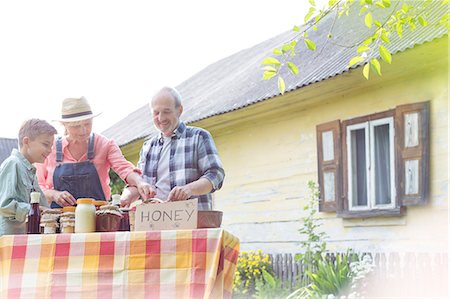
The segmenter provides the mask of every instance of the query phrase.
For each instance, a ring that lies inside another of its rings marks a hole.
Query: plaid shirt
[[[171,139],[169,167],[170,179],[170,190],[177,186],[183,186],[202,178],[208,179],[212,184],[213,188],[212,192],[221,188],[224,178],[225,173],[212,137],[209,132],[204,129],[186,126],[182,121],[174,132]],[[138,166],[142,171],[144,180],[154,186],[157,181],[157,172],[160,155],[163,145],[163,136],[160,134],[145,142],[141,150]],[[212,210],[212,195],[209,193],[204,195],[198,196],[198,204],[199,210]]]

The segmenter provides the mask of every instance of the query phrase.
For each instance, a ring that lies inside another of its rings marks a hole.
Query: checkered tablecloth
[[[73,234],[0,236],[0,298],[158,298],[231,298],[233,278],[239,253],[239,239],[222,229],[200,229],[194,230]]]

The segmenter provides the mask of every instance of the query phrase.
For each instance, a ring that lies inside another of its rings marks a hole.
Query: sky
[[[134,111],[148,103],[154,93],[164,86],[176,86],[214,62],[257,44],[301,24],[308,7],[308,0],[235,0],[219,1],[209,0],[119,1],[115,0],[65,1],[34,0],[10,1],[0,0],[0,105],[1,109],[0,126],[0,138],[15,138],[23,121],[30,118],[39,118],[51,121],[60,117],[62,99],[69,97],[85,96],[95,113],[103,113],[94,120],[94,132],[102,132]],[[51,122],[61,133],[63,127],[57,122]]]

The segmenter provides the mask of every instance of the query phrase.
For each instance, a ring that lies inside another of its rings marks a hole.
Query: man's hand
[[[68,191],[64,191],[52,190],[52,197],[51,195],[52,200],[62,207],[67,206],[72,206],[76,204],[76,200]]]
[[[145,182],[141,181],[141,183],[140,181],[136,187],[142,199],[146,199],[155,197],[156,193],[154,187],[149,184]]]
[[[192,192],[191,188],[187,185],[183,186],[177,186],[172,189],[168,196],[168,201],[177,201],[186,200],[190,198],[193,195]]]

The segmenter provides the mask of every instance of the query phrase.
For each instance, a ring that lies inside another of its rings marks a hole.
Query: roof
[[[5,138],[0,138],[0,163],[1,163],[8,157],[9,157],[13,148],[18,148],[18,141],[17,139]]]
[[[239,109],[280,95],[277,85],[274,81],[268,82],[262,80],[261,61],[266,57],[272,55],[273,49],[294,38],[298,34],[290,30],[248,49],[243,50],[208,66],[176,87],[182,96],[184,110],[180,120],[190,123]],[[286,93],[314,83],[319,82],[343,73],[349,71],[348,63],[350,59],[356,55],[357,42],[366,39],[375,30],[366,27],[362,17],[358,16],[359,5],[353,5],[350,15],[335,19],[335,11],[324,17],[318,30],[307,29],[308,37],[316,43],[317,50],[313,52],[309,50],[301,43],[297,44],[296,51],[297,55],[290,60],[299,67],[299,75],[293,75],[286,70],[282,74],[286,84]],[[439,1],[433,1],[427,8],[428,14],[427,20],[430,25],[425,27],[418,25],[415,31],[405,31],[401,40],[395,33],[390,36],[391,44],[386,46],[390,52],[394,54],[446,35],[449,31],[443,26],[433,26],[443,14],[447,13],[447,6],[441,5]],[[150,110],[147,102],[145,105],[129,115],[105,131],[104,135],[114,139],[121,146],[128,144],[138,139],[154,135],[157,131],[152,124]],[[386,15],[397,5],[393,4],[390,9],[377,9],[373,14],[380,20],[386,19]],[[327,37],[330,26],[334,26],[332,39]],[[377,51],[370,57],[380,57]],[[352,47],[342,47],[338,45],[355,45]],[[362,62],[351,68],[360,66]]]

